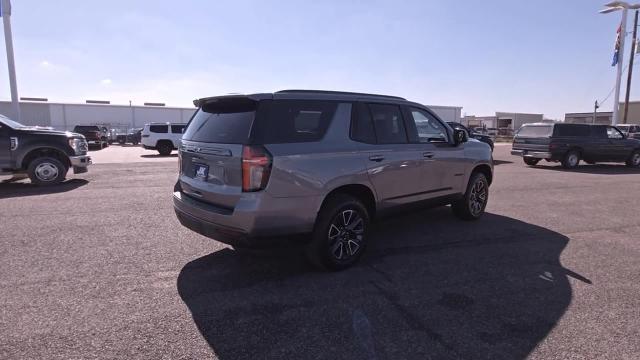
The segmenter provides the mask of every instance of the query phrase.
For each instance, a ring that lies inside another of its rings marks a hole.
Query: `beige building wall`
[[[640,124],[640,101],[629,101],[629,109],[627,119],[627,123],[632,124]],[[618,123],[623,123],[624,111],[624,103],[621,103],[619,109],[619,119]]]

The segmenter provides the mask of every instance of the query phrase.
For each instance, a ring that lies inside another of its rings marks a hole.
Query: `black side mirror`
[[[453,135],[454,139],[454,144],[457,146],[463,143],[468,141],[468,135],[466,131],[461,129],[454,129]]]

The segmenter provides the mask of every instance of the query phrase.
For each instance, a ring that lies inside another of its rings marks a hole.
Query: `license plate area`
[[[193,164],[194,173],[193,176],[196,179],[203,181],[207,181],[209,174],[209,166],[204,164]]]

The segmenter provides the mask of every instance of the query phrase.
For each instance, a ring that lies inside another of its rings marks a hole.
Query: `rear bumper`
[[[173,196],[174,209],[178,219],[182,225],[200,234],[218,241],[238,247],[267,247],[291,240],[298,241],[304,240],[304,235],[312,231],[317,212],[315,208],[316,198],[294,199],[274,198],[265,193],[247,195],[248,198],[240,200],[234,209],[222,208],[204,202],[189,196],[180,191],[174,191]]]
[[[511,154],[516,156],[532,158],[545,159],[550,159],[554,156],[549,152],[534,151],[524,150],[512,149]]]

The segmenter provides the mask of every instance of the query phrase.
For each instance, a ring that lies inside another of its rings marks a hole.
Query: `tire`
[[[27,172],[32,183],[40,186],[49,185],[53,185],[61,183],[65,179],[68,168],[59,160],[53,157],[41,157],[33,160],[28,164]]]
[[[307,257],[316,266],[329,270],[336,271],[345,269],[355,264],[363,254],[367,246],[370,217],[368,211],[361,201],[351,196],[344,194],[337,194],[326,200],[318,214],[311,241],[306,248]]]
[[[173,145],[169,143],[165,142],[162,142],[157,145],[157,149],[160,155],[165,156],[166,156],[170,155],[173,150]]]
[[[533,158],[525,158],[527,157],[523,158],[523,159],[526,165],[533,166],[537,165],[540,160],[541,159]]]
[[[454,215],[463,220],[471,221],[479,219],[484,214],[486,206],[488,202],[489,194],[489,185],[486,176],[481,173],[477,172],[472,174],[465,193],[463,197],[450,205],[454,214]]]
[[[567,169],[571,169],[575,168],[579,165],[580,159],[580,152],[575,150],[571,150],[565,154],[565,156],[562,161],[562,166]]]
[[[636,150],[631,153],[625,164],[629,167],[637,168],[640,167],[640,150]]]

